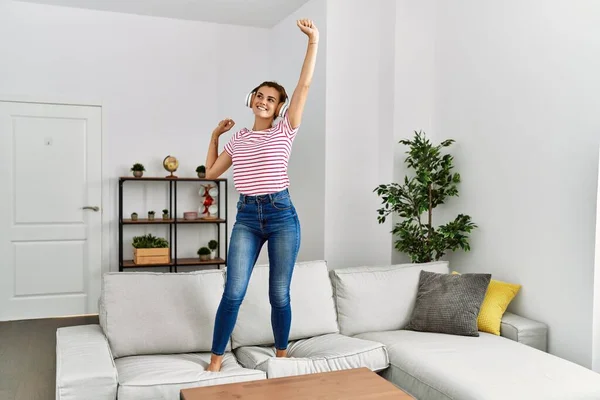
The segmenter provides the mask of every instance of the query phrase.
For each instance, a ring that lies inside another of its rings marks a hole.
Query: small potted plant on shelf
[[[208,242],[208,246],[211,251],[211,259],[215,259],[216,257],[216,250],[218,246],[218,242],[215,240],[211,240]]]
[[[138,219],[138,214],[135,212],[134,211],[131,215],[131,220],[133,221],[137,221]]]
[[[153,221],[155,216],[155,211],[149,211],[148,214],[148,219],[151,221]]]
[[[163,264],[167,264],[170,262],[169,243],[165,238],[156,237],[151,234],[145,234],[147,235],[133,237],[132,244],[134,248],[134,263],[140,265]]]
[[[197,254],[198,254],[201,261],[205,261],[209,260],[211,252],[211,250],[207,247],[202,247],[198,250]]]
[[[140,163],[134,163],[131,169],[132,173],[133,171],[133,176],[137,178],[139,178],[143,176],[143,172],[145,171],[145,167]]]
[[[168,220],[169,218],[168,209],[164,209],[162,210],[163,214],[162,213],[163,220]]]
[[[204,165],[201,165],[197,167],[196,170],[197,173],[199,178],[205,178],[206,169]]]

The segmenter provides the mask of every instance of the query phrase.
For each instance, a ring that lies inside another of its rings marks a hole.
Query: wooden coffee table
[[[226,400],[230,399],[253,400],[285,399],[290,400],[309,400],[318,399],[322,400],[341,399],[347,400],[358,399],[374,399],[415,400],[412,396],[407,394],[377,374],[366,368],[359,368],[346,370],[252,381],[195,388],[180,390],[180,400],[209,400],[213,399]]]

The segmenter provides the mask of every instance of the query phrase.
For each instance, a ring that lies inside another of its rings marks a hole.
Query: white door
[[[100,287],[102,243],[101,206],[101,107],[0,101],[0,320],[10,320],[87,314],[97,312],[97,303]]]

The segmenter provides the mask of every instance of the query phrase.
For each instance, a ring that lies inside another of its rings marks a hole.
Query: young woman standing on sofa
[[[268,242],[269,266],[269,298],[272,309],[271,320],[277,357],[286,357],[291,322],[290,285],[300,243],[300,223],[288,190],[289,182],[287,167],[293,141],[299,128],[310,85],[312,81],[318,46],[319,32],[312,20],[297,20],[298,27],[308,38],[307,49],[300,76],[288,107],[286,90],[276,82],[264,82],[251,92],[247,100],[247,105],[252,108],[255,118],[252,129],[244,128],[235,133],[218,156],[218,137],[234,127],[234,121],[227,119],[220,122],[212,134],[206,161],[206,179],[216,179],[234,165],[234,185],[240,194],[237,206],[236,222],[233,226],[228,255],[226,284],[215,319],[211,359],[207,371],[215,372],[220,370],[224,352],[236,322],[239,309],[245,294],[252,271],[264,243]],[[273,127],[273,122],[278,116],[282,119]]]

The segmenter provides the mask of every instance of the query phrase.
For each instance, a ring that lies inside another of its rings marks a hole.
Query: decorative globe
[[[175,157],[168,155],[163,161],[163,166],[167,171],[171,173],[167,178],[178,178],[172,173],[174,172],[178,169],[179,163],[177,159]]]

